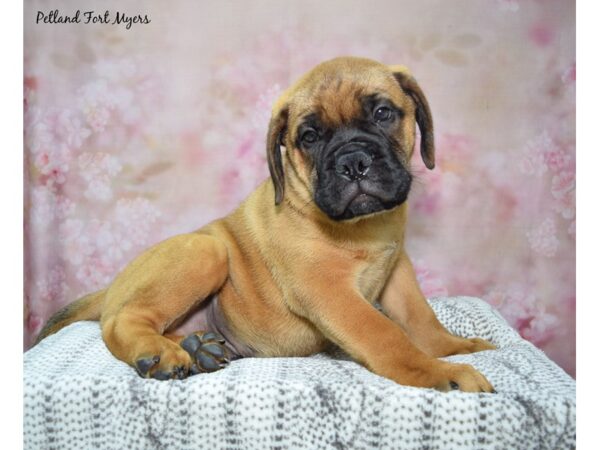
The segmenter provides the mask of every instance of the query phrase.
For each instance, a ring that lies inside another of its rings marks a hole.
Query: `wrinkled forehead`
[[[323,73],[317,73],[301,82],[291,95],[293,107],[289,111],[293,123],[299,123],[306,116],[316,116],[320,122],[329,127],[338,127],[349,123],[363,116],[365,100],[374,98],[387,99],[399,108],[407,107],[408,99],[396,81],[392,73],[378,68],[368,68],[358,71],[334,71]]]

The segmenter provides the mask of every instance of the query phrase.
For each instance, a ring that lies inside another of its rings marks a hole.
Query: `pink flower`
[[[81,266],[80,266],[76,273],[76,278],[81,282],[88,292],[104,288],[110,283],[114,275],[115,268],[106,266],[99,258],[90,258]]]
[[[519,167],[522,173],[529,175],[542,176],[548,169],[546,162],[546,154],[555,150],[555,146],[548,132],[545,130],[543,133],[532,139],[527,143],[523,152],[524,154],[519,164]]]
[[[79,107],[85,118],[89,126],[96,132],[103,132],[111,117],[111,112],[115,106],[115,102],[113,97],[113,93],[106,80],[100,79],[91,82],[81,87],[78,92],[78,99]]]
[[[68,147],[58,144],[57,145],[38,152],[35,156],[34,163],[46,182],[55,185],[64,183],[66,179],[66,174],[69,170],[69,165],[70,153]]]
[[[78,163],[80,170],[80,176],[87,181],[87,188],[84,192],[84,196],[89,199],[104,202],[111,200],[113,196],[111,185],[111,178],[120,172],[121,165],[116,157],[102,152],[84,153],[79,156]]]
[[[31,220],[34,224],[40,226],[44,229],[52,223],[56,219],[62,220],[72,214],[75,208],[74,202],[68,198],[53,192],[47,185],[34,188],[31,192],[30,211]]]
[[[65,142],[69,148],[77,148],[81,147],[84,141],[90,136],[91,132],[90,130],[82,125],[82,121],[77,117],[75,117],[73,112],[65,109],[58,114],[56,128],[57,139],[62,142]]]
[[[148,238],[155,222],[157,221],[161,214],[159,209],[147,199],[141,197],[137,197],[132,199],[121,198],[117,203],[114,215],[115,223],[131,240],[134,245],[148,245]],[[129,231],[133,229],[137,230],[134,234]]]
[[[565,219],[569,220],[575,218],[575,194],[573,190],[572,192],[566,195],[559,200],[554,203],[553,209],[561,215]]]
[[[76,279],[82,283],[86,289],[96,289],[109,283],[116,272],[123,264],[126,256],[131,256],[128,252],[132,247],[131,240],[127,234],[109,222],[93,219],[85,223],[80,220],[68,220],[60,227],[60,236],[63,241],[65,259],[76,269]]]
[[[49,118],[43,114],[41,109],[37,108],[30,108],[25,116],[25,142],[31,152],[35,154],[41,151],[46,150],[52,146],[54,142],[54,137]]]
[[[575,189],[575,175],[574,171],[567,170],[560,173],[552,177],[552,187],[551,192],[554,198],[558,200],[563,198]]]
[[[25,136],[25,142],[31,153],[33,164],[40,174],[39,182],[50,187],[56,187],[65,183],[67,173],[69,172],[72,155],[72,145],[80,145],[87,136],[88,131],[81,128],[68,110],[51,109],[44,112],[40,109],[33,109],[26,115]]]
[[[90,180],[84,193],[85,197],[91,200],[96,200],[102,202],[107,202],[112,199],[113,193],[111,187],[111,183],[110,179],[106,176],[101,175]]]
[[[543,153],[544,161],[549,169],[553,172],[559,172],[568,168],[572,160],[571,155],[566,152],[555,147],[549,148]]]
[[[119,268],[133,256],[133,250],[139,250],[142,245],[147,245],[151,226],[155,221],[158,214],[156,208],[144,199],[137,199],[119,200],[114,214],[114,222],[105,221],[94,219],[84,222],[78,219],[71,219],[64,221],[59,230],[59,234],[64,250],[63,256],[71,266],[77,266],[76,278],[86,287],[90,289],[99,287],[109,282]],[[130,232],[135,229],[135,233]]]
[[[568,170],[566,170],[553,177],[551,190],[552,196],[556,199],[556,203],[552,207],[561,214],[564,219],[572,219],[575,215],[575,172]]]
[[[59,235],[63,243],[64,251],[63,257],[70,265],[79,266],[90,256],[94,253],[96,246],[93,236],[89,235],[88,230],[85,229],[82,220],[70,219],[61,224],[59,231]]]
[[[556,255],[560,243],[556,236],[556,228],[554,222],[551,218],[546,218],[540,226],[530,231],[526,234],[531,248],[534,251],[548,258]]]
[[[96,258],[101,262],[103,266],[113,268],[117,266],[133,247],[132,242],[131,235],[127,233],[116,224],[104,221],[92,221],[89,232],[93,237],[93,241],[96,248],[95,250]]]
[[[96,132],[103,132],[105,128],[109,121],[111,114],[109,109],[102,106],[96,107],[90,107],[84,110],[84,111],[88,125]]]
[[[522,336],[538,346],[542,346],[554,337],[555,331],[555,327],[558,321],[556,316],[547,312],[539,300],[526,286],[516,284],[506,287],[500,288],[489,291],[484,296],[485,300],[500,311],[502,315],[510,325],[514,327]]]
[[[58,219],[63,220],[68,217],[72,215],[76,207],[75,203],[68,197],[63,195],[56,195],[55,200],[55,214]]]
[[[36,282],[36,286],[38,293],[39,299],[44,302],[56,301],[61,302],[65,299],[65,295],[67,288],[66,278],[64,269],[60,267],[52,269],[46,273],[44,278]]]

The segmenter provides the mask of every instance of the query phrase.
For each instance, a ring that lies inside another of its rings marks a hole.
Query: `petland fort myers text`
[[[36,24],[92,24],[123,25],[126,29],[130,29],[135,24],[149,24],[151,21],[147,14],[141,14],[131,15],[120,12],[112,12],[107,10],[103,13],[99,13],[93,10],[87,11],[78,10],[71,14],[63,14],[57,9],[47,12],[37,11],[36,20]]]

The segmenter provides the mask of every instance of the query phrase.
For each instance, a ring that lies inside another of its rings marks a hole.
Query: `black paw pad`
[[[459,390],[459,384],[453,381],[450,381],[450,388],[453,390]]]
[[[199,373],[212,372],[224,368],[229,362],[227,350],[224,345],[225,341],[224,337],[218,333],[214,332],[209,332],[202,334],[193,334],[185,338],[181,343],[182,348],[188,352],[194,361],[189,374],[194,375]]]
[[[138,372],[142,377],[146,377],[149,371],[152,367],[160,362],[160,356],[156,355],[148,358],[143,358],[136,361],[136,368]]]
[[[222,345],[221,345],[214,343],[208,343],[210,344],[205,344],[200,347],[203,351],[217,358],[221,359],[225,358],[225,350]]]
[[[202,351],[198,351],[195,356],[197,364],[200,366],[198,367],[205,370],[203,371],[214,371],[219,369],[220,365],[218,361],[212,356],[207,354]]]
[[[151,376],[151,378],[158,380],[168,380],[172,378],[172,373],[164,371],[158,370],[156,370]]]
[[[193,355],[201,345],[201,343],[200,339],[197,335],[193,334],[192,334],[188,336],[187,336],[180,344],[183,349],[191,355]]]
[[[202,342],[215,341],[219,342],[219,343],[223,344],[225,343],[225,339],[220,333],[214,332],[207,332],[202,335]]]

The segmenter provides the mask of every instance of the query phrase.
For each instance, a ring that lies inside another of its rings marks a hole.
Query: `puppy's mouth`
[[[346,220],[361,216],[369,215],[391,209],[405,202],[408,196],[409,186],[403,186],[396,192],[392,194],[384,192],[379,188],[371,180],[361,180],[346,184],[340,193],[340,199],[334,208],[329,208],[326,212],[330,218],[337,221]]]
[[[353,198],[346,207],[344,212],[348,214],[350,218],[369,214],[384,210],[385,208],[381,200],[374,196],[364,193],[360,193]]]
[[[342,200],[339,205],[342,210],[353,209],[360,210],[364,209],[365,210],[372,209],[373,206],[380,205],[382,203],[380,198],[370,184],[364,180],[355,182],[351,183],[344,189],[342,196]]]

